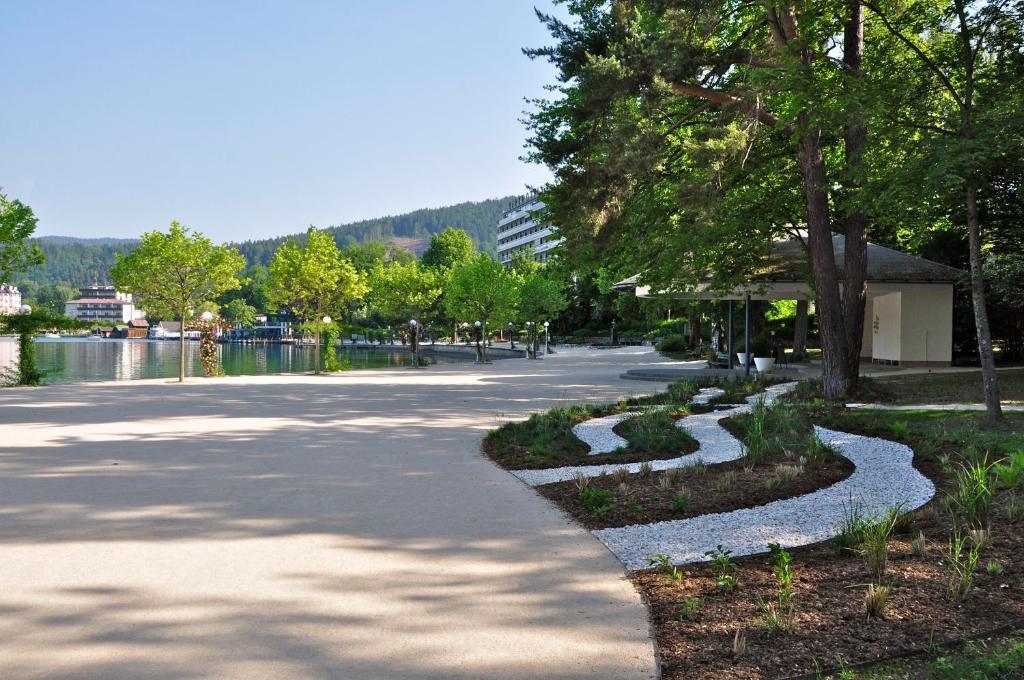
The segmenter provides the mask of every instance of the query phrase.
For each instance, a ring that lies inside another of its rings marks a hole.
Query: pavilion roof
[[[867,244],[867,282],[872,283],[952,283],[962,275],[961,270],[872,243]],[[763,266],[750,277],[749,284],[776,283],[803,283],[809,279],[809,267],[806,246],[802,239],[794,238],[775,242]],[[833,246],[839,277],[843,277],[845,239],[844,235],[834,235]],[[639,273],[615,284],[615,289],[629,289],[637,286],[640,278]]]

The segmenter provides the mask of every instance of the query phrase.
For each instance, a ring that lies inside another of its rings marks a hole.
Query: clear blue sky
[[[555,73],[547,63],[529,61],[520,49],[552,42],[532,9],[550,10],[552,0],[390,0],[378,2],[142,1],[0,0],[0,61],[3,77],[0,117],[0,187],[32,206],[40,220],[39,234],[132,237],[177,219],[221,241],[256,238],[416,209],[518,193],[549,178],[546,169],[519,161],[526,133],[520,121],[525,97],[539,97]]]

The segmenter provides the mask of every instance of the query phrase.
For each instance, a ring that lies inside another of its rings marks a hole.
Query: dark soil
[[[666,472],[654,472],[646,476],[630,475],[624,490],[613,474],[591,478],[590,486],[613,492],[615,502],[612,508],[599,516],[582,504],[577,486],[573,481],[539,486],[537,490],[562,508],[589,529],[595,529],[685,518],[752,507],[781,499],[809,493],[836,483],[853,473],[853,465],[845,458],[834,456],[821,465],[813,467],[805,466],[801,474],[769,488],[765,481],[776,475],[776,462],[765,462],[749,468],[743,460],[706,467],[684,468],[675,484],[669,489],[662,489],[658,482],[666,477]],[[674,505],[674,498],[684,492],[687,497],[686,505],[678,510]]]
[[[678,584],[649,569],[632,573],[631,577],[650,605],[662,666],[662,677],[668,680],[711,678],[781,678],[810,674],[905,654],[1024,622],[1024,562],[1019,558],[1024,546],[1024,523],[1012,524],[1003,516],[1002,505],[1009,495],[998,496],[992,508],[990,542],[982,549],[973,587],[964,602],[953,602],[946,591],[949,580],[944,551],[953,525],[940,506],[947,482],[936,454],[914,462],[916,467],[935,482],[940,491],[932,502],[914,513],[889,544],[888,580],[894,589],[884,620],[866,618],[863,600],[871,576],[863,559],[856,555],[842,555],[828,542],[791,550],[793,558],[796,628],[792,634],[768,632],[761,619],[758,598],[771,600],[775,583],[765,555],[737,559],[739,587],[730,595],[719,592],[710,564],[683,566],[686,578]],[[689,619],[679,616],[688,597],[704,601],[698,615]],[[915,555],[909,541],[921,530],[929,543],[924,557]],[[746,653],[733,655],[733,640],[738,628],[746,633]],[[1001,575],[989,574],[985,566],[992,561],[1004,567]],[[836,421],[841,430],[857,431]]]

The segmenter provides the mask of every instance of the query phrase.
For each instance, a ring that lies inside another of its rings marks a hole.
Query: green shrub
[[[1017,489],[1024,485],[1024,449],[1010,454],[1005,462],[995,464],[992,468],[992,472],[996,479],[1001,489]]]
[[[687,339],[682,335],[674,334],[666,337],[656,344],[655,348],[659,351],[664,352],[671,352],[675,353],[687,351],[688,347]]]
[[[606,490],[593,487],[588,487],[579,494],[580,500],[584,507],[594,513],[597,517],[601,517],[613,508],[614,501],[614,497],[611,491]]]

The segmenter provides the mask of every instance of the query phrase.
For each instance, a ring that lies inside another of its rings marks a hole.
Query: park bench
[[[728,368],[729,364],[729,354],[722,352],[717,352],[714,359],[708,359],[707,364],[709,368]]]

